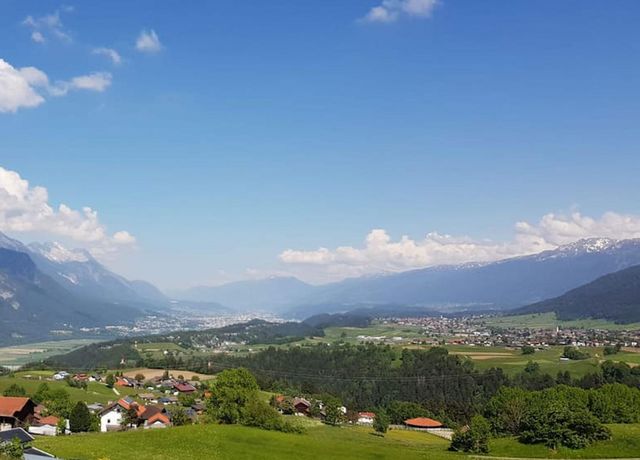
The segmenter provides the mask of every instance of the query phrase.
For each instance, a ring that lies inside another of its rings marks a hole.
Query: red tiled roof
[[[36,423],[40,425],[57,425],[60,419],[54,416],[46,416],[48,417],[44,417],[37,419]]]
[[[436,420],[429,418],[423,417],[414,418],[405,420],[404,423],[408,426],[420,428],[436,428],[444,426],[442,423]]]
[[[359,417],[369,417],[373,418],[375,417],[375,413],[371,412],[360,412],[358,413]]]
[[[152,424],[157,421],[159,421],[163,423],[168,425],[170,422],[169,418],[164,414],[160,412],[158,412],[150,417],[149,419],[148,417],[148,424]]]
[[[6,416],[13,417],[15,413],[20,412],[24,407],[31,399],[24,397],[0,397],[0,416]]]

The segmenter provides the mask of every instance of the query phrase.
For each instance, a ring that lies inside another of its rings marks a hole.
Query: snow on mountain
[[[77,262],[88,262],[94,258],[85,250],[81,249],[68,249],[58,242],[49,242],[47,243],[32,243],[27,246],[30,250],[39,254],[51,261],[56,263]]]

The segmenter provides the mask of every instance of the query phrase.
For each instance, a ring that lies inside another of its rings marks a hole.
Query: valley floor
[[[273,459],[298,459],[302,460],[329,459],[400,459],[405,460],[422,459],[443,460],[469,458],[465,455],[448,451],[448,441],[426,433],[393,429],[385,437],[373,436],[371,428],[357,427],[332,427],[321,425],[308,428],[305,434],[288,434],[238,426],[210,425],[197,425],[163,430],[137,431],[122,433],[92,434],[50,438],[39,438],[34,445],[66,459],[91,460],[113,460],[132,455],[138,460],[201,459],[229,460],[244,459],[268,460]],[[579,451],[567,450],[551,451],[543,446],[527,446],[507,438],[492,441],[490,455],[494,457],[533,458],[630,458],[640,456],[640,425],[612,425],[613,439]]]

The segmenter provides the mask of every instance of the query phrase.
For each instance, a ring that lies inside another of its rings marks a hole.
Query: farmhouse
[[[293,401],[293,405],[297,413],[307,415],[311,407],[311,403],[307,400],[304,398],[300,398],[296,397]]]
[[[358,415],[357,423],[361,425],[372,425],[374,421],[376,415],[372,412],[359,412]]]
[[[0,397],[0,431],[8,430],[14,428],[27,425],[31,422],[34,416],[36,404],[29,398],[23,397]]]
[[[0,432],[0,445],[2,444],[12,442],[15,438],[19,441],[23,448],[23,458],[26,460],[39,460],[45,458],[55,458],[54,456],[48,453],[34,447],[30,447],[29,444],[36,439],[21,428],[15,428],[13,429],[7,430]]]

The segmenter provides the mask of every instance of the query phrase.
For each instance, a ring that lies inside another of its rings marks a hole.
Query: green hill
[[[513,311],[514,314],[521,314],[555,312],[558,318],[562,320],[570,320],[587,318],[604,319],[621,323],[630,323],[640,321],[640,266],[634,266],[601,277],[585,285],[569,291],[561,296],[533,304]]]

